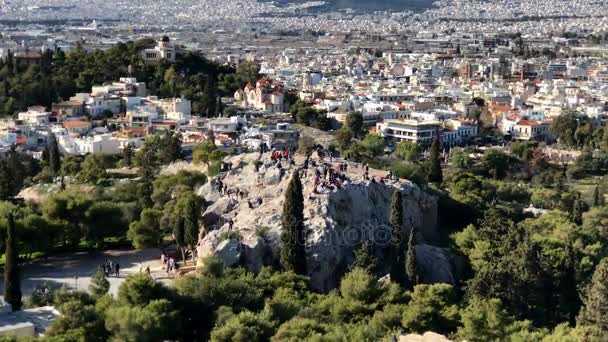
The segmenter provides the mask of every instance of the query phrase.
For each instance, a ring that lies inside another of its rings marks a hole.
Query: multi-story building
[[[407,119],[403,120],[395,119],[381,121],[376,124],[376,130],[381,136],[397,142],[407,141],[424,144],[426,143],[430,144],[440,131],[442,127],[441,121],[432,120],[424,121],[423,120]]]
[[[287,105],[285,101],[285,92],[284,85],[279,82],[274,82],[266,77],[257,81],[255,88],[249,83],[248,83],[243,90],[237,90],[234,95],[235,100],[239,102],[245,107],[256,109],[273,113],[281,113],[287,111]]]
[[[163,36],[158,42],[156,46],[152,49],[144,49],[141,53],[142,58],[145,63],[157,63],[164,59],[170,62],[175,62],[176,58],[176,50],[173,44],[167,36]]]
[[[398,142],[407,141],[422,144],[430,144],[437,136],[444,146],[450,146],[459,145],[467,142],[473,137],[477,136],[479,129],[477,123],[471,120],[457,119],[450,119],[445,121],[431,120],[403,119],[398,120],[385,120],[376,125],[377,132],[383,137],[394,142]]]
[[[47,125],[49,122],[50,112],[47,112],[45,107],[36,106],[34,107],[29,107],[26,112],[22,112],[17,115],[19,121],[21,121],[26,124],[38,126],[43,125]]]

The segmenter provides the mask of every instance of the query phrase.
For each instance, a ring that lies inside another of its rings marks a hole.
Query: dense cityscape
[[[0,0],[0,342],[45,341],[418,341],[603,342],[608,336],[608,39],[608,3],[600,1],[414,0],[410,1],[182,0]]]

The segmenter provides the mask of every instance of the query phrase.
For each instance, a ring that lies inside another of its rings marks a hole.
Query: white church
[[[256,82],[255,89],[249,82],[242,91],[241,88],[235,92],[234,97],[237,102],[244,107],[254,109],[260,110],[272,113],[282,113],[288,111],[287,104],[285,101],[285,92],[284,85],[279,82],[274,82],[268,78],[262,78]]]

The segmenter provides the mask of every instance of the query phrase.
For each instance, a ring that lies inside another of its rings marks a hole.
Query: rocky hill
[[[424,282],[438,282],[455,283],[451,256],[442,249],[431,245],[437,238],[437,200],[406,180],[391,181],[386,184],[363,181],[363,169],[355,163],[349,163],[347,176],[352,180],[342,189],[313,193],[312,170],[302,180],[304,191],[304,214],[307,233],[307,263],[312,285],[315,290],[326,291],[336,287],[342,274],[348,271],[354,260],[354,251],[363,239],[374,240],[373,249],[381,271],[386,273],[391,261],[384,258],[389,233],[390,199],[393,191],[403,192],[404,234],[414,227],[419,231],[416,260],[422,272]],[[230,266],[240,263],[255,271],[266,265],[277,264],[281,230],[281,216],[284,193],[292,173],[297,167],[284,162],[282,171],[270,162],[270,156],[250,153],[228,159],[233,169],[220,177],[231,194],[221,194],[217,189],[217,177],[198,190],[198,194],[204,197],[209,205],[203,215],[204,228],[197,250],[198,256],[218,255]],[[318,164],[334,165],[338,163],[312,156]],[[370,170],[370,176],[380,176],[381,171]],[[296,165],[302,165],[302,157],[296,157]],[[230,232],[230,220],[234,224]],[[236,189],[243,193],[237,196]]]

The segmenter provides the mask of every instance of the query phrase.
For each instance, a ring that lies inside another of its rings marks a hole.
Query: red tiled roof
[[[540,126],[541,124],[537,122],[533,121],[524,120],[520,120],[517,124],[517,125],[524,126]]]
[[[91,126],[91,124],[89,121],[77,120],[70,120],[72,121],[67,121],[63,122],[63,127],[66,128],[70,129],[71,128],[81,128]]]

